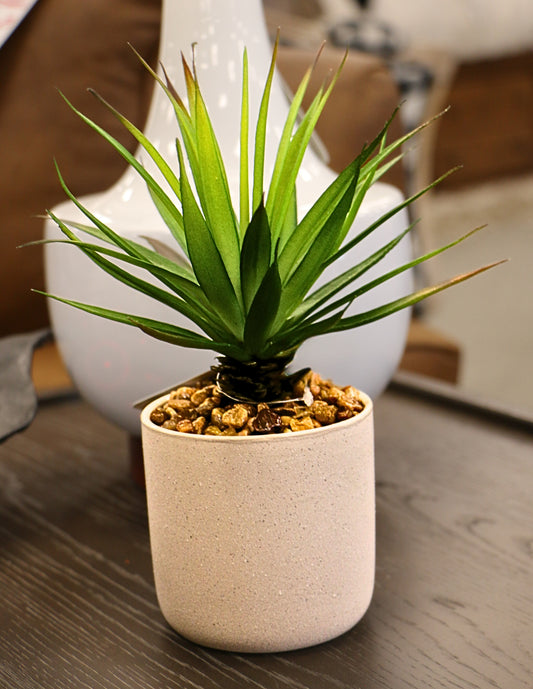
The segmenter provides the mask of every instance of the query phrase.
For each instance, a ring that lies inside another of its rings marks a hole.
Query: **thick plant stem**
[[[279,357],[266,360],[259,360],[248,362],[243,362],[227,357],[218,357],[219,364],[212,367],[219,389],[228,397],[236,401],[273,404],[294,398],[294,385],[309,369],[304,369],[292,374],[287,374],[286,369],[293,357]]]

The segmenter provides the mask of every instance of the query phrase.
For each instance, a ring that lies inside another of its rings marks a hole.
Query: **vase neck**
[[[190,58],[192,43],[197,43],[199,51],[199,62],[197,66],[199,70],[216,70],[225,67],[229,62],[237,59],[240,66],[243,51],[245,46],[254,53],[261,51],[261,57],[257,54],[254,58],[269,62],[271,50],[261,0],[196,0],[186,3],[187,9],[181,0],[163,0],[162,5],[161,37],[159,55],[167,70],[175,67],[181,72],[180,51]]]
[[[201,89],[214,124],[224,158],[235,154],[235,147],[238,143],[242,79],[242,57],[246,46],[249,62],[250,114],[252,123],[257,115],[263,87],[270,64],[272,49],[267,30],[261,0],[196,0],[187,4],[186,11],[183,3],[176,0],[163,0],[159,60],[180,94],[185,93],[181,59],[182,53],[190,64],[192,57],[192,45],[195,44],[195,63]],[[168,123],[173,120],[171,105],[161,88],[156,86],[145,131],[146,136],[164,150],[174,154],[176,129]],[[277,77],[272,89],[269,122],[270,128],[280,132],[289,107]]]
[[[238,192],[240,163],[239,158],[242,85],[242,60],[245,47],[248,53],[249,113],[251,133],[255,126],[272,55],[272,46],[267,29],[261,0],[196,0],[186,3],[182,0],[163,0],[159,57],[171,81],[182,97],[186,92],[182,67],[182,53],[190,64],[194,44],[196,70],[201,88],[221,150],[232,195]],[[175,140],[178,130],[172,105],[162,89],[156,84],[144,133],[167,159],[176,161]],[[276,72],[272,85],[269,104],[265,158],[265,179],[269,179],[289,108],[289,104],[282,81]],[[311,148],[305,154],[298,182],[299,208],[305,210],[332,180],[332,173]],[[127,194],[131,194],[131,187],[137,188],[145,183],[130,168],[119,184],[128,189]],[[158,173],[148,159],[147,166],[157,178]],[[144,161],[145,157],[140,150],[139,155]],[[253,146],[253,134],[250,139]]]

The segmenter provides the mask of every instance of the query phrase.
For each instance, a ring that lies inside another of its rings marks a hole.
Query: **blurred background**
[[[452,106],[411,154],[406,185],[414,191],[457,164],[463,166],[421,201],[415,212],[420,215],[419,244],[430,249],[485,223],[487,228],[469,241],[428,263],[424,279],[434,281],[504,257],[511,261],[461,287],[445,292],[426,303],[418,315],[422,321],[451,339],[458,349],[457,384],[464,390],[499,404],[533,411],[533,4],[527,0],[508,0],[504,3],[488,3],[483,0],[449,0],[443,4],[416,0],[264,0],[271,34],[280,25],[284,42],[311,48],[325,39],[328,43],[380,56],[391,69],[404,103],[401,113],[408,127],[448,106]]]

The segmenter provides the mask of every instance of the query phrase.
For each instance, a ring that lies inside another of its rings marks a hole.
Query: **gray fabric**
[[[51,336],[50,329],[44,329],[33,332],[10,336],[0,339],[0,442],[17,432],[27,427],[33,419],[37,410],[37,398],[31,376],[31,368],[34,349]]]

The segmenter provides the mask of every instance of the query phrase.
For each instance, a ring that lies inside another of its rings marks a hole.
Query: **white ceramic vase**
[[[163,429],[150,422],[150,413],[164,398],[151,403],[141,414],[151,548],[157,596],[161,610],[168,623],[185,638],[208,647],[240,652],[268,652],[285,651],[318,644],[346,632],[358,622],[368,608],[373,592],[375,564],[375,504],[372,402],[364,395],[365,410],[351,419],[319,429],[288,434],[245,437],[196,436]]]
[[[163,0],[160,58],[175,85],[183,92],[180,50],[190,57],[192,43],[196,40],[197,70],[227,167],[230,186],[235,193],[238,187],[238,163],[242,52],[246,45],[249,55],[251,123],[255,121],[272,51],[260,0],[199,0],[187,3],[176,0]],[[134,328],[90,316],[58,302],[50,302],[50,317],[59,348],[79,391],[104,415],[133,434],[140,435],[138,415],[131,404],[209,368],[214,361],[213,353],[182,349],[154,340]],[[320,338],[305,345],[295,364],[310,367],[340,384],[353,384],[368,391],[372,398],[379,394],[392,376],[403,350],[410,315],[405,311],[354,332],[333,335],[329,342]],[[45,249],[46,287],[50,293],[118,310],[166,320],[190,327],[183,317],[114,281],[73,248],[49,244]],[[136,240],[145,235],[172,244],[170,234],[151,202],[143,181],[131,169],[107,192],[80,199],[89,209],[119,233]],[[175,159],[175,138],[177,130],[171,106],[161,89],[155,89],[145,133],[171,160]],[[299,213],[300,217],[335,177],[332,172],[310,149],[304,160],[298,182]],[[351,235],[403,200],[399,191],[389,185],[377,184],[369,191]],[[278,77],[272,89],[266,153],[266,180],[289,106]],[[406,273],[380,287],[376,295],[365,295],[355,308],[366,309],[410,291],[411,275]],[[364,257],[404,229],[409,224],[404,211],[383,225],[376,238],[368,238],[360,245],[359,258]],[[410,241],[404,240],[379,267],[387,271],[411,258]],[[53,210],[60,218],[82,222],[86,220],[72,203],[65,202]],[[60,234],[54,223],[46,221],[45,238],[57,238]],[[337,269],[344,269],[352,258],[349,252]],[[148,168],[156,177],[150,161],[139,153]]]

